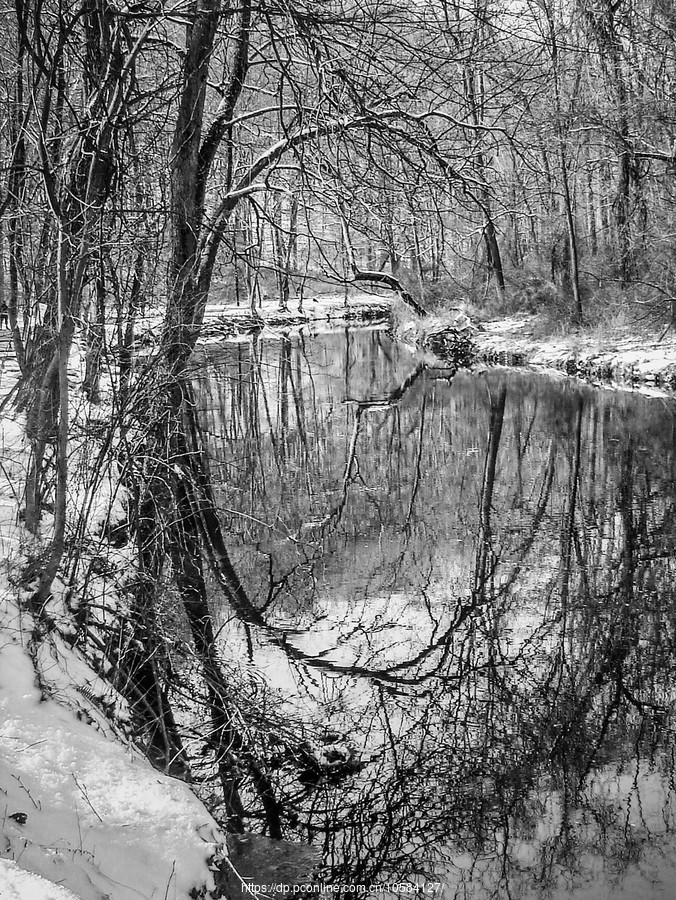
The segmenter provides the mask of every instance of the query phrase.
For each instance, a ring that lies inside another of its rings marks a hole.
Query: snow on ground
[[[212,867],[223,854],[224,839],[210,815],[183,782],[161,774],[131,748],[108,737],[76,718],[71,710],[44,696],[36,684],[33,662],[23,644],[29,622],[23,620],[20,634],[15,629],[20,620],[10,614],[4,619],[0,643],[0,856],[17,862],[21,868],[67,888],[82,900],[187,900],[190,890],[214,889]],[[14,868],[0,867],[0,898],[11,897],[18,877]],[[14,605],[5,590],[1,600],[5,609]],[[39,893],[37,886],[34,897],[67,895]],[[18,893],[23,899],[34,895]]]
[[[21,419],[6,408],[0,417],[0,900],[183,900],[216,897],[215,871],[223,861],[225,840],[214,820],[185,783],[160,773],[122,737],[91,700],[103,695],[105,684],[69,644],[65,627],[34,642],[36,623],[23,606],[14,576],[35,541],[22,526],[18,514],[29,458]],[[8,394],[17,374],[4,365],[0,369],[0,401]],[[59,583],[57,579],[52,605],[59,605]]]
[[[519,315],[483,323],[483,329],[473,337],[484,358],[492,359],[502,354],[518,356],[523,364],[537,368],[554,368],[581,375],[588,380],[612,381],[618,386],[631,386],[642,391],[664,395],[665,391],[656,391],[650,384],[672,388],[676,380],[676,335],[671,331],[664,335],[662,340],[638,332],[630,325],[597,335],[586,332],[551,334],[538,338],[539,319],[537,315]]]
[[[30,873],[11,860],[0,859],[0,897],[4,900],[78,900],[75,894],[65,888]]]

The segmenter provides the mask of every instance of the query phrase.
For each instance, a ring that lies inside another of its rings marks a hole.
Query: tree
[[[566,251],[563,255],[563,262],[566,280],[570,285],[573,298],[575,320],[581,323],[583,319],[583,310],[580,287],[578,240],[569,172],[568,155],[564,121],[565,117],[562,105],[561,72],[566,70],[561,65],[559,53],[559,40],[553,11],[547,0],[543,0],[541,8],[545,18],[544,41],[551,57],[552,71],[552,82],[556,119],[555,132],[559,161],[567,240]],[[578,72],[573,82],[571,107],[574,106],[580,74],[578,65]],[[555,254],[558,248],[554,247],[552,251],[552,274],[555,275]]]

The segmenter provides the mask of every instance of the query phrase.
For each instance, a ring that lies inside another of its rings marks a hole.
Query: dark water
[[[241,720],[262,769],[275,789],[286,836],[312,840],[323,851],[327,877],[341,883],[416,882],[425,893],[452,898],[676,898],[676,798],[673,712],[676,666],[675,405],[669,401],[598,389],[550,377],[494,370],[471,374],[426,368],[379,330],[226,345],[207,353],[199,382],[219,501],[234,563],[251,606],[248,615],[213,596],[224,654],[238,688]],[[263,816],[252,786],[250,812]]]

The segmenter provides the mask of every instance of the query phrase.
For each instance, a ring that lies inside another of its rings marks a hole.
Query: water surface
[[[676,898],[673,684],[676,663],[674,403],[590,387],[562,378],[497,370],[469,374],[427,367],[377,328],[227,344],[208,352],[199,380],[205,429],[232,559],[253,612],[232,611],[214,594],[222,646],[250,712],[242,714],[260,762],[277,791],[286,835],[316,842],[324,854],[328,877],[343,883],[409,882],[447,898]]]

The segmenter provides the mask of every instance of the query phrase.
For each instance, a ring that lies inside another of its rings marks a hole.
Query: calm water
[[[676,898],[676,798],[673,711],[676,694],[676,473],[675,446],[676,406],[671,402],[587,387],[563,379],[495,370],[470,374],[427,368],[378,329],[232,344],[207,351],[198,381],[218,498],[246,604],[234,611],[214,592],[214,606],[244,733],[274,794],[286,837],[313,841],[323,851],[327,878],[346,883],[413,882],[445,898]],[[261,791],[250,783],[249,814],[262,819]]]

